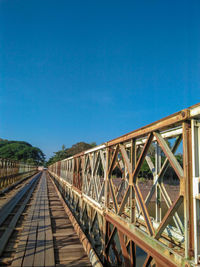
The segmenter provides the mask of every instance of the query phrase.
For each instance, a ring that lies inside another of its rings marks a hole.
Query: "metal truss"
[[[34,174],[37,170],[37,167],[32,165],[30,165],[16,161],[12,161],[7,159],[2,159],[1,157],[0,162],[0,190],[1,190],[7,187],[24,178]]]
[[[200,103],[151,124],[74,156],[49,166],[49,172],[55,179],[69,207],[97,253],[104,265],[115,266],[200,266],[200,178]],[[146,177],[145,170],[149,171]]]

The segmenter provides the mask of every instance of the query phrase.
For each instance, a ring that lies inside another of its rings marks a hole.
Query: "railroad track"
[[[13,188],[8,194],[7,198],[5,193],[2,199],[0,196],[0,256],[0,266],[6,266],[10,264],[14,256],[15,251],[17,244],[17,239],[22,230],[22,226],[25,216],[27,216],[26,209],[27,211],[30,201],[31,203],[32,196],[41,175],[41,173],[39,173],[19,184],[16,189]]]

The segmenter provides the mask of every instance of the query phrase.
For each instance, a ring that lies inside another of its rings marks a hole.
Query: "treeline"
[[[48,166],[56,162],[72,156],[86,150],[91,148],[97,145],[96,144],[95,142],[89,144],[84,142],[79,142],[71,146],[70,148],[66,148],[63,144],[62,148],[63,149],[53,153],[56,154],[50,158],[47,162],[46,165]]]
[[[1,139],[0,140],[0,158],[5,158],[7,159],[14,160],[30,164],[39,165],[43,165],[45,161],[45,155],[38,147],[34,147],[30,144],[26,142],[22,141],[12,141]]]

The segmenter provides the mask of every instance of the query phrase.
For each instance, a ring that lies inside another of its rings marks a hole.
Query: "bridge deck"
[[[13,255],[12,261],[4,265],[17,266],[49,266],[47,267],[56,266],[91,266],[90,262],[84,250],[80,241],[73,228],[56,192],[51,180],[44,171],[38,183],[31,201],[26,211],[27,215],[23,221],[21,227],[22,229],[20,233],[17,237],[17,241],[15,244],[15,252]],[[9,247],[9,240],[7,245]]]

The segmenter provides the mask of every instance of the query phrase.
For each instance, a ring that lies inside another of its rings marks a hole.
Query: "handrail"
[[[94,248],[98,242],[100,248],[96,248],[102,261],[120,265],[121,259],[127,266],[135,261],[136,254],[133,248],[137,245],[147,253],[146,264],[155,263],[162,266],[177,266],[198,264],[200,256],[200,227],[198,222],[200,217],[200,193],[196,188],[200,188],[200,103],[126,134],[95,147],[53,164],[48,169],[50,174],[56,181],[66,200],[69,207],[94,244]],[[151,179],[147,177],[140,178],[143,174],[146,167],[151,173]],[[116,169],[120,175],[116,176]],[[171,184],[174,178],[175,184]]]
[[[31,165],[33,164],[28,164],[21,162],[3,158],[0,158],[0,190],[4,189],[23,179],[37,172],[37,166]]]

